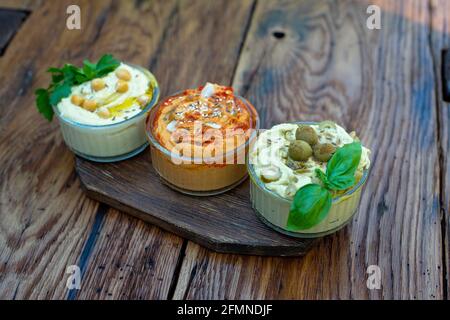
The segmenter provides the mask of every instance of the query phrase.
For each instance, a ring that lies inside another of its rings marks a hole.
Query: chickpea
[[[82,105],[83,108],[87,110],[92,112],[96,110],[97,106],[97,102],[94,100],[85,100]]]
[[[124,93],[128,91],[128,83],[124,81],[120,80],[119,80],[116,86],[116,92],[120,93]]]
[[[110,117],[111,115],[111,114],[108,108],[106,107],[103,107],[99,108],[97,112],[98,116],[105,119]]]
[[[91,88],[95,91],[99,91],[105,88],[105,81],[101,79],[93,79],[91,83]]]
[[[150,101],[150,97],[146,95],[143,95],[137,98],[137,100],[138,102],[141,107],[145,107],[149,102]]]
[[[125,69],[121,68],[123,69],[118,69],[115,73],[117,77],[118,78],[125,81],[129,81],[131,79],[131,75],[129,71]]]
[[[71,103],[75,105],[80,106],[82,105],[84,101],[84,97],[83,97],[79,95],[73,95],[71,98]]]

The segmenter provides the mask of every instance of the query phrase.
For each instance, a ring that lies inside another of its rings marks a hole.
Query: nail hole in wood
[[[271,34],[277,39],[283,39],[285,36],[285,32],[281,31],[275,31]]]

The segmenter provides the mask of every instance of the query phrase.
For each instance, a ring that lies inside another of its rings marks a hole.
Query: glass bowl
[[[326,218],[316,225],[308,229],[293,231],[287,228],[287,223],[292,200],[287,199],[268,189],[257,175],[252,164],[249,159],[247,165],[250,178],[250,195],[252,206],[261,220],[268,226],[281,233],[291,236],[301,238],[315,238],[324,236],[333,233],[342,228],[353,219],[352,218],[357,211],[363,186],[367,179],[369,170],[364,170],[361,179],[350,189],[343,194],[333,198],[330,210]],[[294,122],[297,124],[314,125],[316,122]]]
[[[149,78],[153,91],[152,98],[142,111],[126,120],[116,123],[105,125],[92,125],[79,123],[69,119],[62,117],[57,107],[53,107],[54,112],[59,121],[61,131],[66,145],[76,154],[81,157],[92,161],[101,162],[112,162],[124,160],[136,155],[145,149],[148,144],[145,133],[145,119],[148,112],[157,102],[159,98],[159,87],[156,79],[151,72],[141,67],[129,64],[133,67],[138,69],[146,74]]]
[[[199,158],[176,155],[160,144],[154,136],[152,126],[157,112],[162,102],[149,112],[146,123],[146,131],[150,146],[152,164],[155,170],[165,184],[181,193],[198,196],[206,196],[219,194],[228,191],[241,183],[247,178],[246,159],[249,147],[256,136],[257,129],[259,129],[259,117],[254,107],[245,99],[239,96],[234,96],[245,104],[248,110],[254,126],[246,142],[240,145],[236,148],[221,155],[223,163],[217,163],[218,157],[214,158]],[[234,159],[231,161],[225,161],[228,159]],[[242,158],[242,161],[235,161]]]

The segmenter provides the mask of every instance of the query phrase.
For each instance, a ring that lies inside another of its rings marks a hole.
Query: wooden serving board
[[[303,255],[313,244],[315,240],[290,238],[273,230],[260,221],[251,207],[249,196],[249,184],[248,180],[232,190],[220,195],[205,197],[188,196],[175,191],[163,184],[151,164],[150,153],[147,148],[144,152],[134,158],[119,162],[105,164],[88,161],[77,157],[76,162],[76,168],[83,187],[90,197],[190,240],[210,249],[220,252],[246,254],[280,256],[296,256]]]

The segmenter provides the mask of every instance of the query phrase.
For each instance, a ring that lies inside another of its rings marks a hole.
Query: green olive
[[[311,146],[315,145],[318,141],[318,137],[316,132],[311,126],[307,125],[299,125],[299,126],[296,131],[296,139],[298,140],[302,140],[306,142]]]
[[[332,121],[326,120],[327,121],[323,121],[318,124],[319,128],[322,129],[334,129],[336,128],[336,124]]]
[[[306,161],[312,154],[312,149],[310,145],[306,142],[302,140],[291,141],[288,151],[288,153],[290,158],[296,161]]]
[[[325,143],[321,144],[318,144],[314,146],[314,155],[316,159],[322,162],[326,162],[331,158],[333,154],[336,150],[335,146],[329,143]]]

